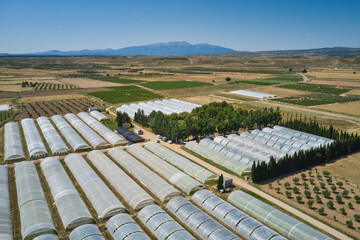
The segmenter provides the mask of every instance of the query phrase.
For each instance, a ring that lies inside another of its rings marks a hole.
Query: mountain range
[[[337,47],[329,48],[306,49],[294,50],[258,51],[254,52],[246,51],[236,51],[232,49],[204,43],[200,44],[191,44],[185,41],[181,41],[179,42],[175,42],[151,44],[140,46],[135,46],[116,49],[105,49],[89,50],[87,49],[75,51],[67,51],[53,50],[44,52],[17,54],[0,53],[0,56],[82,56],[89,55],[112,56],[134,56],[138,55],[151,56],[161,56],[184,55],[204,55],[208,54],[215,55],[243,55],[258,56],[263,55],[267,56],[276,55],[282,55],[317,56],[323,55],[326,56],[360,56],[360,48]]]

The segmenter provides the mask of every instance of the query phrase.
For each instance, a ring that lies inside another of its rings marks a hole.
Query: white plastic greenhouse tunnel
[[[86,224],[73,229],[69,236],[69,240],[105,240],[98,227],[94,224]]]
[[[37,158],[49,156],[47,151],[40,135],[35,124],[33,119],[27,118],[20,121],[23,129],[24,135],[26,142],[30,158]]]
[[[7,240],[11,240],[13,239],[12,218],[10,202],[9,186],[8,169],[6,166],[0,166],[0,239]]]
[[[126,240],[124,239],[133,240],[150,240],[150,239],[145,233],[137,224],[128,214],[122,213],[124,214],[118,214],[114,216],[107,221],[106,226],[111,235],[114,239],[115,240]]]
[[[18,123],[16,122],[10,122],[5,124],[5,131],[4,138],[5,144],[4,148],[5,152],[5,158],[4,156],[5,161],[10,161],[21,160],[25,159],[25,155],[23,149],[20,132]]]

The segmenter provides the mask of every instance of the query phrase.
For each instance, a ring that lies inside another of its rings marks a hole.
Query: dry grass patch
[[[339,70],[324,70],[326,71],[312,72],[308,72],[306,75],[310,76],[310,78],[320,78],[339,79],[356,79],[360,80],[360,73],[358,72],[355,74],[352,73],[357,71],[356,70],[352,71],[346,70],[345,71]]]
[[[352,102],[342,103],[337,103],[328,105],[318,106],[314,108],[316,108],[324,110],[328,110],[330,111],[342,113],[351,115],[360,116],[360,101],[356,101]]]
[[[118,86],[122,86],[125,84],[122,84],[110,82],[103,81],[90,79],[86,78],[62,78],[57,81],[63,84],[68,84],[73,85],[80,88],[92,88],[105,87]]]
[[[26,103],[35,102],[52,101],[57,101],[62,100],[75,99],[84,98],[85,96],[81,94],[69,94],[67,95],[57,95],[49,96],[33,97],[29,97],[21,98],[19,101],[19,103]]]
[[[10,85],[0,84],[0,91],[5,91],[16,92],[29,91],[33,91],[33,88],[29,87],[23,87],[20,85]]]
[[[251,91],[260,92],[264,93],[278,95],[276,96],[283,97],[297,96],[299,95],[307,93],[302,91],[297,90],[282,88],[275,87],[271,86],[266,86],[268,87],[265,87],[249,89]]]

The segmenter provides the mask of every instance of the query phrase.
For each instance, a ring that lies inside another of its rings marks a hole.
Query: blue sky
[[[187,41],[191,43],[207,43],[219,45],[237,50],[255,51],[259,50],[298,49],[339,46],[360,47],[360,0],[289,0],[285,1],[269,0],[134,0],[121,1],[101,0],[0,0],[0,52],[17,53],[39,52],[56,49],[61,50],[68,50],[117,48],[163,42],[176,41]]]

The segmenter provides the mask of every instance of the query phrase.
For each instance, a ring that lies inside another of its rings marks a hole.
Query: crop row
[[[37,84],[34,90],[36,91],[47,90],[60,90],[72,89],[76,88],[72,85],[64,84],[58,84],[50,83],[42,82],[44,83]]]
[[[313,92],[325,93],[326,94],[334,94],[338,95],[342,94],[351,90],[350,88],[338,88],[334,86],[329,85],[309,84],[303,83],[299,83],[297,84],[291,84],[281,85],[278,87],[284,88],[297,90]]]
[[[335,103],[343,103],[352,101],[356,101],[360,100],[360,96],[341,96],[332,94],[328,94],[317,93],[313,94],[303,95],[297,96],[280,98],[276,99],[269,99],[273,101],[278,101],[287,103],[300,105],[304,106],[308,106],[321,105]]]

